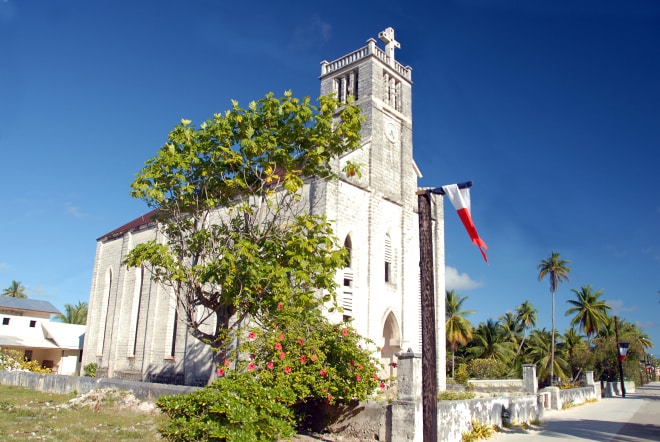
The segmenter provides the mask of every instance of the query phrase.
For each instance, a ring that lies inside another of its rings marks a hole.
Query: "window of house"
[[[36,327],[36,322],[38,321],[34,320],[30,320],[29,327],[33,328]]]
[[[33,354],[32,350],[25,350],[24,353],[24,357],[26,362],[28,362],[32,360],[32,356]]]
[[[9,325],[10,319],[11,318],[5,317],[4,317],[2,321],[2,325]]]

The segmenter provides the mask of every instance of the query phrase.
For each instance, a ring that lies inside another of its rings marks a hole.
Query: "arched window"
[[[345,268],[351,268],[352,266],[352,250],[353,252],[352,241],[350,235],[347,235],[344,242],[344,247],[347,252],[347,254],[345,264]]]

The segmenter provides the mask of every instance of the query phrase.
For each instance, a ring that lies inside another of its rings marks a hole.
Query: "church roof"
[[[130,231],[139,229],[148,225],[154,222],[154,218],[159,209],[155,209],[151,211],[110,232],[96,239],[99,240],[111,239],[115,237],[120,236]]]
[[[6,296],[0,296],[0,308],[24,311],[32,311],[56,314],[62,313],[48,301],[30,299],[26,298],[17,298]]]

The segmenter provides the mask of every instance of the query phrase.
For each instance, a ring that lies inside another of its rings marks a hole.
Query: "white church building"
[[[332,221],[335,234],[350,252],[348,266],[337,274],[338,301],[344,308],[343,315],[351,317],[356,330],[384,349],[380,355],[387,376],[396,376],[396,368],[389,364],[396,361],[396,353],[409,350],[421,352],[420,272],[419,267],[419,226],[417,212],[417,182],[421,174],[413,158],[412,68],[396,62],[394,50],[399,47],[391,27],[378,34],[385,50],[380,49],[375,39],[368,39],[367,45],[331,62],[321,62],[321,95],[333,93],[342,101],[352,94],[367,119],[362,128],[362,148],[340,158],[338,163],[348,160],[361,164],[361,177],[343,177],[332,182],[312,181],[310,191],[316,195],[315,213],[324,213]],[[185,323],[178,320],[175,297],[165,288],[151,281],[147,272],[122,265],[122,260],[135,245],[154,239],[157,231],[151,212],[98,238],[92,280],[82,366],[96,362],[98,377],[193,385],[206,385],[212,369],[210,350],[188,332]],[[434,262],[435,276],[437,368],[440,391],[445,389],[445,348],[444,305],[445,293],[443,215],[442,198],[436,198],[434,206]]]

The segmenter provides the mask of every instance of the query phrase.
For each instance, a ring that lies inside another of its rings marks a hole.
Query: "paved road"
[[[636,389],[636,393],[628,393],[624,399],[620,397],[603,399],[597,402],[589,403],[565,410],[545,412],[540,429],[527,431],[520,429],[513,429],[511,433],[497,433],[488,441],[499,442],[541,442],[545,441],[582,440],[608,442],[612,441],[623,442],[660,441],[660,381]]]

